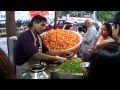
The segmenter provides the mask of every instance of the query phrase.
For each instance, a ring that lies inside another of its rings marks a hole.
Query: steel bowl
[[[56,72],[55,69],[59,66],[56,64],[50,64],[47,68],[49,69],[47,70],[51,72],[51,78],[54,79],[82,79],[83,77],[83,73],[77,73],[71,74],[60,72]]]
[[[52,78],[55,79],[83,79],[83,73],[77,74],[71,74],[60,72],[51,72]]]
[[[73,33],[77,35],[79,37],[80,41],[78,42],[79,43],[74,46],[70,48],[65,50],[65,51],[69,51],[74,53],[75,56],[75,54],[78,50],[81,43],[82,43],[83,39],[82,35],[75,31],[69,30],[68,31]],[[41,36],[47,33],[48,32],[45,32],[41,34]],[[63,30],[65,29],[60,29]]]

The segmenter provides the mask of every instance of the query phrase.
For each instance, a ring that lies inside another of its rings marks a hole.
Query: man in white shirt
[[[90,52],[88,49],[94,47],[96,41],[96,37],[97,31],[95,27],[92,22],[88,19],[86,19],[85,22],[85,26],[87,27],[87,31],[84,36],[83,39],[83,41],[81,47],[83,54],[82,56],[83,60],[83,61],[88,62],[89,62],[89,58]]]

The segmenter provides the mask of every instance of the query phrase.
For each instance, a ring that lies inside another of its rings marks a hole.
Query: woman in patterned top
[[[101,31],[101,35],[98,39],[96,43],[96,46],[110,42],[114,42],[114,39],[112,37],[112,28],[110,24],[108,23],[104,23],[102,26]]]
[[[93,50],[95,48],[100,45],[110,42],[114,42],[114,39],[112,37],[112,28],[110,24],[106,22],[102,25],[101,30],[101,35],[97,40],[95,45],[94,48],[90,48],[89,51]]]

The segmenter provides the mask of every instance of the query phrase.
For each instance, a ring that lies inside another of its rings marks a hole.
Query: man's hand
[[[116,28],[115,29],[115,25],[113,25],[112,32],[112,36],[115,40],[116,42],[120,43],[120,39],[119,32],[120,28],[118,24]]]
[[[58,63],[63,63],[68,59],[58,56],[56,56],[57,58]]]
[[[119,26],[118,24],[116,29],[115,30],[115,25],[113,25],[112,34],[113,38],[114,37],[118,36],[119,30]]]
[[[72,58],[74,55],[74,53],[67,51],[62,51],[60,56],[63,57],[67,58],[68,59]]]

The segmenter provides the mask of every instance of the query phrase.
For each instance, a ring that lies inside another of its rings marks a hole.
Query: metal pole
[[[15,51],[17,40],[17,36],[14,36],[10,37],[6,40],[8,40],[8,55],[13,66],[15,69]]]
[[[96,11],[93,11],[93,19],[95,22],[96,18]]]

